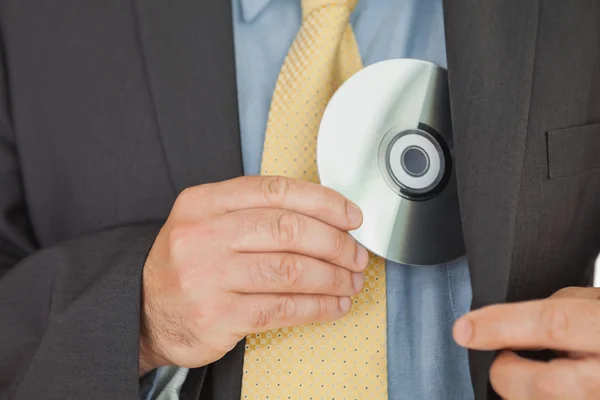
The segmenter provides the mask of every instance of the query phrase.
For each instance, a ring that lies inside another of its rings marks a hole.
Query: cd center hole
[[[424,175],[427,171],[429,167],[429,160],[428,156],[422,148],[413,146],[405,149],[402,154],[401,157],[402,166],[407,173],[413,176],[418,177]]]

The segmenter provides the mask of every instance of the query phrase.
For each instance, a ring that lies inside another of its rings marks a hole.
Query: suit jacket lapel
[[[449,80],[455,142],[458,187],[465,240],[473,290],[473,309],[505,301],[512,264],[512,253],[522,165],[528,121],[537,34],[539,0],[533,1],[512,0],[475,2],[460,0],[444,0]],[[488,384],[489,367],[494,355],[487,352],[469,352],[470,366],[476,400],[496,398]]]
[[[187,187],[208,182],[223,181],[243,174],[238,116],[231,1],[178,0],[174,1],[154,0],[134,0],[142,48],[145,58],[150,90],[156,110],[156,117],[162,142],[176,193]],[[197,400],[202,390],[202,398],[216,398],[226,400],[238,400],[241,386],[241,373],[244,343],[240,342],[236,351],[226,356],[226,359],[208,368],[191,369],[179,396],[183,399]]]
[[[145,56],[150,89],[155,105],[157,122],[176,191],[205,182],[225,180],[242,174],[233,41],[233,33],[230,1],[179,0],[175,1],[153,0],[134,0],[137,11],[142,48]]]

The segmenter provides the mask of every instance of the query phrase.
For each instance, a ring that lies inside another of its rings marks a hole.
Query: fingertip
[[[362,225],[363,215],[361,209],[357,205],[350,201],[346,200],[346,212],[348,220],[354,230]]]
[[[340,310],[345,314],[347,314],[350,310],[352,301],[351,300],[349,297],[341,297],[339,298],[339,302]]]
[[[357,243],[356,246],[355,258],[355,262],[359,270],[359,271],[363,271],[367,267],[369,259],[369,255],[367,250],[364,247]]]
[[[356,272],[352,274],[353,280],[353,287],[355,291],[355,293],[359,293],[362,289],[364,285],[364,277],[363,273],[360,272]]]

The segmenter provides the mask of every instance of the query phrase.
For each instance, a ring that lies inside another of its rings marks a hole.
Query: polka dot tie
[[[365,275],[365,287],[353,300],[353,307],[348,315],[336,322],[313,324],[250,335],[246,340],[242,388],[242,399],[296,399],[300,400],[321,399],[349,399],[374,400],[387,399],[385,263],[382,259],[371,256]],[[337,88],[353,74],[363,67],[355,38],[348,20],[357,0],[302,0],[303,22],[286,58],[277,81],[268,118],[261,170],[261,175],[278,175],[318,182],[316,163],[316,141],[320,121],[327,103]]]

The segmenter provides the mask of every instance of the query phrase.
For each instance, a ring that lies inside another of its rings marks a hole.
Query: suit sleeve
[[[160,222],[136,226],[118,227],[76,238],[49,248],[39,249],[28,220],[17,156],[17,149],[11,129],[4,94],[0,95],[0,399],[139,399],[138,378],[138,351],[142,270],[148,252],[160,227]]]

